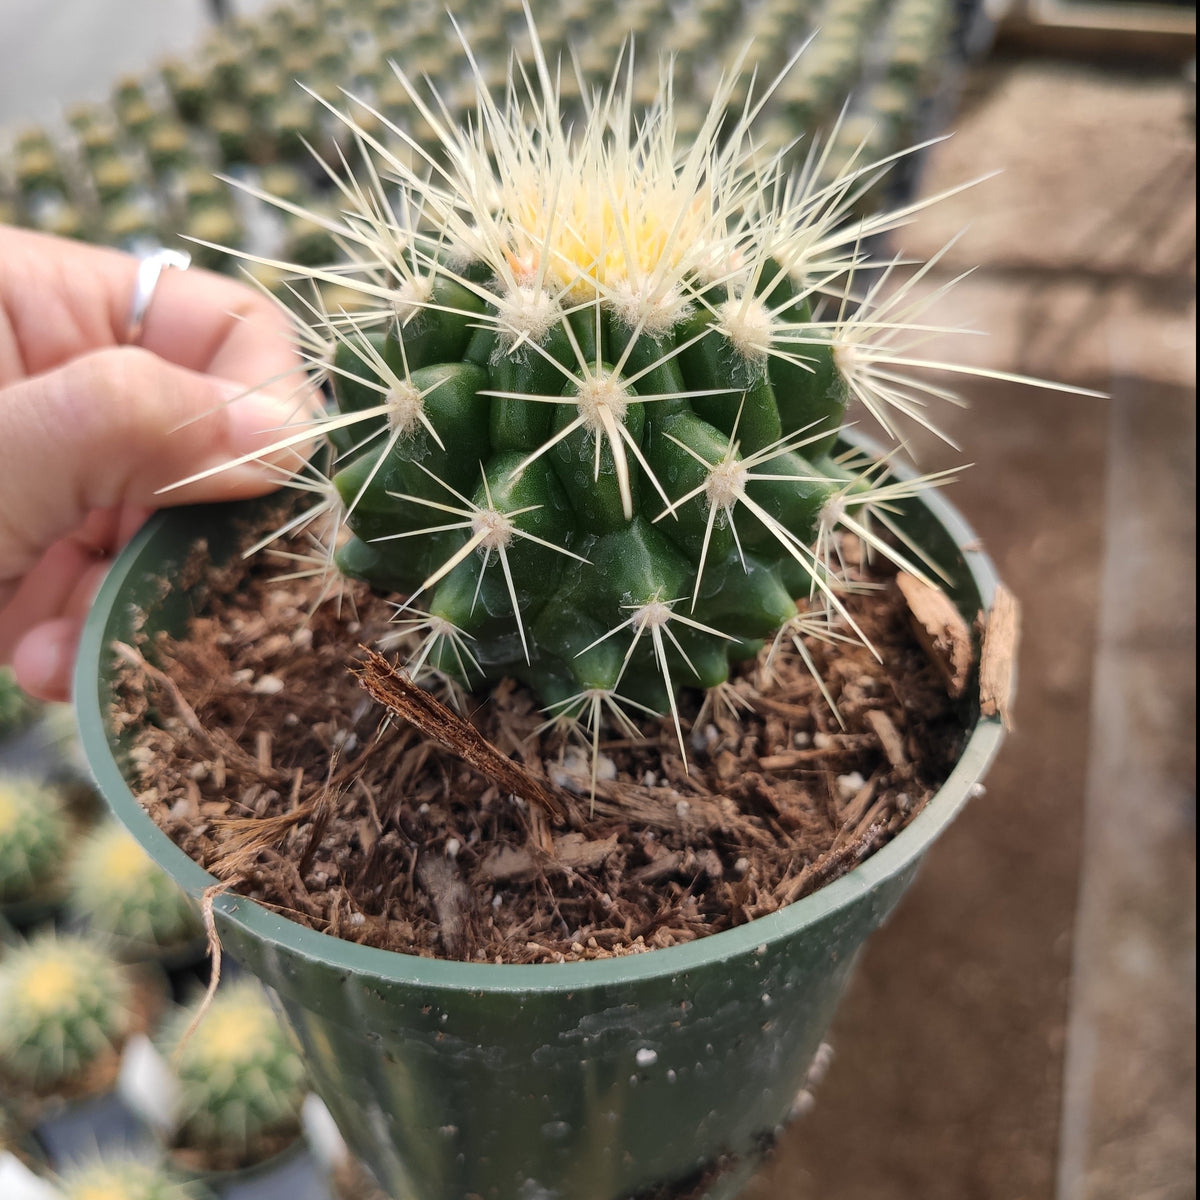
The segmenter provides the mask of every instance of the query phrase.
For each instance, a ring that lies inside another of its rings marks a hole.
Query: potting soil
[[[719,698],[685,690],[679,703],[686,761],[670,718],[642,719],[639,738],[602,730],[593,786],[590,737],[551,725],[530,692],[512,681],[460,700],[461,712],[420,698],[404,675],[371,649],[388,636],[397,602],[350,583],[336,596],[324,595],[321,575],[282,582],[269,554],[214,570],[200,555],[176,587],[208,589],[205,608],[179,639],[160,635],[114,649],[124,664],[113,724],[133,734],[131,779],[144,807],[175,842],[231,888],[322,932],[397,952],[474,961],[545,963],[636,953],[685,942],[764,916],[835,879],[887,841],[918,813],[949,772],[961,749],[970,703],[947,694],[947,651],[917,638],[910,605],[889,568],[859,561],[859,543],[847,536],[841,550],[857,587],[844,603],[878,655],[855,641],[803,639],[819,681],[789,637],[744,666]]]

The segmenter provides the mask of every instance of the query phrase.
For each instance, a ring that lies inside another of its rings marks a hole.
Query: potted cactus
[[[121,824],[110,819],[102,821],[80,841],[67,873],[68,890],[66,908],[69,919],[108,942],[121,957],[133,961],[152,959],[169,969],[198,961],[203,956],[204,936],[196,908],[183,891],[160,868]]]
[[[0,774],[0,912],[13,924],[28,924],[50,915],[63,900],[64,884],[62,865],[69,844],[70,824],[57,789],[29,777]]]
[[[301,1146],[300,1116],[307,1089],[303,1066],[260,985],[250,978],[222,985],[211,1000],[202,999],[177,1012],[159,1039],[171,1082],[169,1095],[140,1095],[146,1114],[164,1134],[169,1159],[177,1171],[214,1186],[272,1169]]]
[[[865,461],[843,424],[852,399],[893,435],[945,391],[915,374],[929,326],[912,291],[891,299],[863,262],[865,241],[909,218],[909,211],[844,223],[883,166],[855,158],[828,182],[822,150],[793,178],[754,144],[755,91],[727,117],[736,85],[722,84],[690,147],[677,143],[667,80],[649,114],[635,111],[632,80],[594,98],[573,137],[560,122],[555,73],[539,57],[527,95],[516,81],[498,101],[480,85],[476,119],[458,131],[402,77],[407,102],[437,137],[433,146],[393,128],[397,149],[361,135],[368,166],[340,191],[341,216],[325,218],[351,265],[297,269],[319,292],[300,302],[302,350],[337,407],[282,434],[268,453],[328,442],[287,480],[305,503],[285,524],[312,537],[303,569],[366,581],[397,596],[406,667],[472,708],[512,696],[517,679],[550,723],[576,730],[588,767],[555,785],[552,758],[510,738],[503,751],[480,749],[469,726],[367,656],[362,667],[389,705],[490,773],[492,825],[514,816],[546,881],[585,842],[588,816],[620,809],[603,751],[650,731],[664,764],[625,783],[627,802],[666,805],[681,828],[741,797],[783,818],[787,798],[763,775],[809,752],[797,738],[778,764],[698,795],[686,781],[705,748],[705,725],[685,696],[706,688],[712,707],[738,703],[730,675],[790,644],[811,663],[811,637],[856,640],[853,569],[871,550],[942,602],[956,701],[955,761],[939,791],[882,848],[820,890],[696,940],[571,945],[575,962],[455,961],[364,944],[387,919],[358,910],[296,921],[331,814],[355,789],[336,764],[373,733],[290,699],[288,663],[313,649],[313,629],[279,638],[278,674],[233,681],[255,696],[284,698],[258,731],[257,767],[234,828],[251,875],[298,829],[297,886],[269,908],[232,893],[206,896],[221,943],[276,991],[315,1084],[349,1143],[394,1197],[733,1195],[791,1109],[862,941],[892,909],[930,843],[972,793],[1003,736],[996,693],[977,699],[968,622],[991,611],[1000,587],[966,524],[911,470]],[[201,794],[174,793],[140,733],[160,748],[196,732],[196,715],[128,681],[162,676],[138,658],[213,598],[271,505],[160,515],[136,538],[103,587],[81,647],[77,695],[85,741],[102,791],[148,850],[195,897],[215,881],[162,833],[145,809],[190,837],[235,752],[178,770]],[[423,845],[417,809],[409,861],[376,888],[387,895],[429,879],[439,922],[453,924],[458,860],[522,869],[454,836]],[[310,722],[335,751],[314,791],[268,757],[272,731]],[[389,829],[366,818],[352,849],[367,860]],[[899,758],[905,745],[868,720],[861,736]],[[351,288],[364,303],[354,310],[321,301],[321,287]],[[849,773],[836,784],[870,801],[870,783]],[[737,716],[724,711],[713,736],[739,739]],[[224,644],[246,640],[245,623],[204,637]],[[292,265],[245,253],[255,267],[287,271]],[[193,587],[206,554],[211,587]],[[985,674],[1005,682],[1002,653]]]
[[[0,741],[14,733],[32,720],[38,709],[37,703],[22,690],[16,682],[10,667],[0,668]]]
[[[205,1192],[196,1184],[182,1180],[152,1162],[132,1156],[92,1158],[73,1165],[65,1171],[57,1182],[58,1194],[62,1200],[209,1200]]]
[[[161,981],[123,965],[92,940],[47,930],[8,950],[0,963],[0,1077],[5,1095],[16,1102],[22,1117],[53,1157],[79,1149],[80,1139],[136,1145],[141,1138],[138,1124],[113,1094],[123,1046],[131,1036],[148,1028],[162,1002]]]

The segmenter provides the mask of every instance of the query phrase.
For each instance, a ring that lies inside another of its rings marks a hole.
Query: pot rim
[[[404,984],[451,992],[530,992],[546,995],[621,984],[690,971],[707,964],[763,953],[805,928],[831,918],[913,864],[972,797],[1005,736],[1000,719],[978,715],[951,774],[918,815],[891,840],[838,879],[766,916],[683,944],[604,959],[551,964],[501,964],[427,958],[346,941],[292,921],[257,902],[232,892],[214,899],[214,915],[285,953],[388,984]],[[153,859],[194,898],[219,881],[170,840],[142,808],[125,781],[109,739],[104,716],[103,660],[126,580],[139,573],[138,559],[145,545],[182,510],[162,510],[154,514],[120,553],[104,580],[85,623],[76,664],[74,689],[81,741],[100,792]],[[926,491],[917,498],[956,544],[985,611],[989,611],[1000,580],[968,522],[938,491]],[[856,432],[851,443],[877,456],[878,447]],[[916,474],[898,464],[890,468],[899,478]]]

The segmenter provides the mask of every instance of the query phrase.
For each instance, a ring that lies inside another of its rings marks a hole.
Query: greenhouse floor
[[[923,187],[928,195],[1001,167],[1005,173],[942,205],[897,239],[897,251],[926,256],[967,227],[938,268],[945,279],[979,263],[944,304],[944,318],[991,331],[946,355],[1104,391],[1108,399],[1041,391],[985,379],[963,385],[971,409],[941,415],[973,466],[949,493],[978,531],[1024,611],[1015,729],[979,798],[938,845],[897,914],[868,947],[830,1035],[834,1058],[809,1110],[791,1126],[744,1200],[1181,1200],[1195,1196],[1195,198],[1194,86],[1177,77],[994,56],[970,72],[951,138],[932,153]],[[101,93],[114,77],[182,44],[203,25],[203,0],[150,6],[106,0],[107,36],[78,33],[101,5],[7,0],[0,12],[0,45],[9,51],[0,82],[0,129],[48,116],[54,105]],[[930,471],[954,461],[937,443],[917,438],[919,461]]]
[[[979,799],[939,844],[889,926],[869,944],[830,1035],[834,1058],[809,1114],[795,1124],[746,1200],[1178,1200],[1195,1196],[1195,150],[1192,99],[1183,81],[1035,61],[992,60],[973,70],[949,140],[935,151],[923,186],[927,195],[1000,167],[1005,173],[942,205],[897,239],[897,250],[927,257],[963,227],[967,231],[940,264],[945,278],[980,263],[945,303],[943,315],[991,333],[968,347],[975,362],[1105,391],[1108,401],[980,381],[961,388],[972,404],[948,423],[972,467],[951,490],[1024,608],[1015,728]],[[923,444],[921,464],[933,470],[954,458]]]

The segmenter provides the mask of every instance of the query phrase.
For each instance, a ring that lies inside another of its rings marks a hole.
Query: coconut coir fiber
[[[962,748],[964,703],[950,699],[940,666],[914,635],[908,605],[893,576],[871,568],[874,587],[847,597],[847,607],[881,657],[854,643],[805,642],[841,723],[792,644],[739,670],[721,703],[685,691],[680,706],[686,766],[670,719],[646,721],[642,738],[603,736],[593,797],[589,751],[562,729],[548,729],[531,693],[509,681],[465,701],[463,717],[434,710],[420,730],[368,695],[411,695],[411,685],[368,649],[390,632],[394,605],[357,584],[320,603],[321,579],[281,581],[266,557],[214,569],[199,555],[181,588],[203,581],[208,601],[180,638],[157,635],[115,650],[123,664],[112,723],[131,735],[130,775],[143,807],[188,854],[238,891],[322,932],[389,950],[465,960],[537,963],[634,953],[684,942],[766,915],[833,880],[895,835],[942,783]],[[513,794],[513,780],[471,757],[470,742],[487,742],[543,799]],[[849,537],[842,554],[861,579],[868,576]]]

